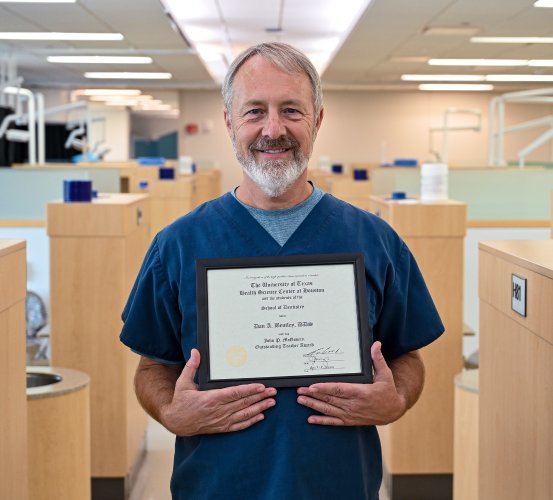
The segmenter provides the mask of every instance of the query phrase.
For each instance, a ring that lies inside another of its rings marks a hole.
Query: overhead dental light
[[[30,134],[28,130],[8,129],[5,134],[7,140],[12,142],[27,143],[30,137]]]

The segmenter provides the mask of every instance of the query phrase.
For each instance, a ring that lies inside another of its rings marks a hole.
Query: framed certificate
[[[372,366],[370,352],[373,337],[368,327],[365,272],[362,254],[321,254],[308,256],[263,257],[222,259],[205,259],[196,261],[197,281],[198,343],[202,357],[199,372],[199,389],[209,389],[254,382],[260,382],[271,387],[297,387],[319,382],[344,382],[367,383],[372,382]]]

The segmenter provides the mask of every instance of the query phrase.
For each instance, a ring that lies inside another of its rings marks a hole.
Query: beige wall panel
[[[553,378],[553,355],[551,307],[553,300],[553,240],[528,241],[483,241],[479,245],[480,341],[480,401],[479,424],[480,430],[479,477],[480,499],[497,498],[508,500],[527,498],[542,500],[553,498],[553,478],[552,474],[553,452],[551,445],[553,438]],[[526,278],[526,318],[511,311],[511,275],[514,273]]]
[[[127,467],[125,414],[126,400],[125,384],[126,376],[125,361],[126,349],[117,339],[123,325],[120,316],[123,308],[124,258],[124,238],[93,239],[71,238],[52,238],[51,243],[51,261],[52,361],[52,365],[80,370],[91,375],[91,404],[92,476],[125,476]]]
[[[454,500],[478,500],[478,476],[479,472],[478,461],[479,431],[478,427],[479,405],[478,382],[473,387],[467,388],[457,382],[459,377],[477,375],[478,370],[470,370],[474,373],[464,373],[456,376],[455,398],[454,445],[454,491],[453,496]]]
[[[134,395],[133,376],[138,357],[129,355],[128,349],[120,343],[119,336],[122,325],[121,314],[150,241],[149,210],[149,197],[129,194],[106,199],[98,204],[83,204],[76,213],[73,206],[62,204],[49,210],[49,221],[51,268],[52,360],[54,365],[77,369],[90,374],[92,457],[92,476],[102,478],[127,476],[141,449],[147,420]],[[120,222],[106,230],[95,217],[108,222],[110,210]],[[84,230],[74,221],[75,217],[83,219]],[[138,223],[137,210],[141,211],[142,223]]]
[[[490,99],[493,95],[489,93],[469,93],[348,91],[326,90],[324,94],[325,116],[318,132],[310,162],[310,168],[317,168],[320,156],[329,157],[332,163],[352,164],[389,162],[397,158],[416,158],[421,163],[430,159],[429,129],[443,123],[444,110],[451,107],[480,109],[486,125]],[[209,133],[190,135],[181,133],[179,137],[179,153],[191,156],[198,162],[212,163],[220,166],[223,175],[222,188],[224,193],[240,184],[242,176],[240,167],[237,163],[223,118],[223,106],[220,90],[182,90],[180,96],[179,131],[188,123],[200,123],[210,119],[213,123],[213,130]],[[449,157],[453,163],[476,164],[484,165],[487,161],[488,150],[487,130],[484,126],[481,132],[463,131],[450,135],[449,146]],[[543,107],[530,104],[509,104],[506,119],[506,126],[541,117],[548,113]],[[535,131],[530,130],[511,134],[505,144],[506,159],[516,159],[518,151],[531,142],[536,136]],[[548,142],[530,155],[528,160],[553,161],[552,143]],[[434,146],[440,146],[440,138],[436,136]]]
[[[1,421],[0,430],[0,499],[26,500],[28,471],[27,460],[27,413],[25,363],[25,301],[21,300],[9,308],[0,312],[0,416]]]
[[[372,185],[370,181],[355,180],[348,178],[337,178],[336,176],[327,181],[328,187],[328,192],[334,196],[355,206],[364,210],[369,210],[371,205],[370,198],[372,189]]]
[[[125,347],[126,385],[127,445],[127,463],[131,465],[142,449],[144,444],[144,435],[147,424],[148,416],[139,404],[134,391],[134,375],[140,357]],[[123,292],[124,302],[125,303],[135,281],[139,271],[145,255],[145,250],[149,244],[149,234],[145,231],[137,231],[126,237],[125,252],[125,279]]]
[[[372,211],[380,211],[381,216],[392,225],[404,239],[416,259],[445,327],[445,333],[437,340],[420,351],[426,370],[425,389],[416,405],[400,420],[380,429],[383,437],[382,445],[386,470],[391,474],[452,474],[453,468],[454,376],[462,370],[463,243],[466,219],[466,204],[450,201],[439,204],[402,204],[386,200],[382,197],[371,196]]]
[[[29,482],[29,498],[33,500],[87,500],[91,497],[90,474],[90,434],[89,389],[85,387],[78,390],[57,396],[29,399],[29,444],[28,449],[30,469]]]
[[[553,427],[552,423],[553,407],[553,348],[551,344],[543,340],[484,301],[480,301],[480,421],[479,490],[481,499],[517,500],[524,498],[535,500],[550,500],[553,496],[553,476],[552,472],[553,456]]]
[[[28,475],[27,456],[27,414],[25,366],[26,360],[25,311],[26,283],[26,244],[23,240],[0,239],[0,499],[24,500],[28,499],[27,482]]]
[[[390,452],[391,460],[388,471],[396,474],[419,473],[452,473],[453,466],[453,378],[462,368],[462,314],[463,240],[459,238],[446,239],[442,238],[407,238],[406,242],[416,258],[445,327],[445,332],[439,339],[420,351],[426,368],[425,387],[421,397],[415,406],[401,419],[393,424],[393,448]]]
[[[191,207],[190,200],[184,199],[180,200],[176,199],[151,199],[151,236],[152,240],[157,233],[180,217],[189,212]]]
[[[539,333],[545,339],[553,344],[553,279],[528,269],[528,265],[524,267],[497,257],[487,252],[480,251],[479,256],[480,261],[479,268],[479,296],[482,300],[491,303],[510,319],[526,327],[531,331]],[[511,309],[511,282],[513,273],[527,279],[527,317],[522,317]],[[553,264],[553,240],[543,240],[548,243],[543,248]]]
[[[0,311],[4,310],[26,297],[26,270],[25,243],[20,240],[8,240],[0,239]]]

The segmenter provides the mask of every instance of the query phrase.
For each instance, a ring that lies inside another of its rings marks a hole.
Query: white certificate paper
[[[209,368],[209,379],[239,381],[245,379],[257,380],[267,378],[324,376],[363,373],[362,344],[360,339],[358,297],[354,262],[338,263],[327,264],[209,269],[206,277]]]

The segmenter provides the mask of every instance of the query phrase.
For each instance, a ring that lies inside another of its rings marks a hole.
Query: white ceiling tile
[[[329,16],[325,0],[79,0],[77,4],[39,5],[3,4],[0,8],[0,31],[119,31],[126,37],[123,42],[0,42],[0,57],[5,53],[16,53],[20,73],[31,83],[55,82],[60,86],[68,86],[82,81],[83,66],[47,64],[42,49],[71,51],[110,50],[148,55],[148,50],[163,50],[164,54],[152,54],[155,63],[150,68],[169,71],[176,77],[166,85],[187,85],[211,80],[209,74],[197,55],[181,53],[189,46],[180,34],[172,29],[162,7],[162,2],[175,4],[175,14],[193,19],[195,26],[219,26],[220,18],[219,7],[227,26],[234,55],[254,43],[277,40],[297,46],[315,58],[326,41],[325,34],[341,35],[333,24],[337,16]],[[553,45],[507,45],[471,44],[466,37],[422,36],[421,32],[425,26],[459,26],[465,23],[481,27],[481,35],[532,35],[553,36],[553,9],[534,9],[531,0],[373,0],[322,76],[324,81],[363,84],[386,82],[399,86],[404,85],[396,80],[402,73],[443,72],[443,68],[434,68],[422,63],[400,63],[391,61],[392,56],[429,57],[551,59],[553,55]],[[347,11],[355,0],[339,0],[340,11]],[[282,33],[267,33],[266,28],[278,27],[282,8]],[[532,68],[532,72],[550,73],[552,68]],[[474,68],[459,68],[459,72],[479,71]]]

